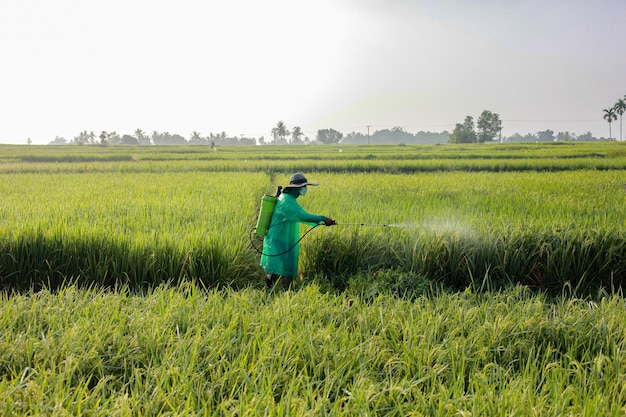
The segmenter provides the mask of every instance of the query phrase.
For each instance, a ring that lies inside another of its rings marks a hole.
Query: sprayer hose
[[[273,257],[274,256],[280,256],[285,254],[294,249],[305,236],[314,229],[320,226],[320,224],[316,224],[318,225],[313,226],[308,230],[290,247],[285,251],[281,253],[275,254],[269,254],[263,253],[263,251],[257,248],[254,243],[253,236],[256,230],[256,226],[252,228],[250,234],[250,241],[251,245],[255,250],[257,252],[262,255],[267,256]]]

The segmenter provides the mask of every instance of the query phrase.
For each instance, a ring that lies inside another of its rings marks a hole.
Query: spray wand
[[[340,226],[358,226],[379,227],[401,227],[400,225],[394,224],[380,224],[360,223],[335,223],[335,225]]]

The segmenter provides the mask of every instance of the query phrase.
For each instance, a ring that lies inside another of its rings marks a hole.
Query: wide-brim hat
[[[295,173],[290,177],[290,181],[289,185],[284,188],[300,188],[308,186],[317,186],[320,184],[314,183],[308,182],[308,181],[305,176],[301,173]]]

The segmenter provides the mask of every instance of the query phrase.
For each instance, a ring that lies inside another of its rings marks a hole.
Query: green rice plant
[[[518,172],[525,171],[552,172],[586,169],[599,169],[603,170],[626,169],[623,145],[618,143],[544,143],[540,144],[495,144],[491,146],[445,145],[375,146],[265,146],[261,147],[239,146],[212,148],[200,146],[157,147],[149,146],[109,147],[87,146],[0,146],[0,173],[137,172],[187,172],[192,171],[215,172],[279,172],[288,173],[292,171],[353,172],[383,172],[401,174],[448,171]]]
[[[240,192],[242,177],[215,174],[208,178],[201,174],[171,175],[166,179],[159,175],[87,174],[42,177],[35,185],[29,176],[16,176],[4,192],[6,204],[2,207],[4,222],[0,227],[4,237],[0,258],[5,271],[1,279],[2,285],[19,288],[46,285],[57,285],[68,278],[74,281],[112,286],[118,284],[147,285],[193,279],[210,286],[248,283],[256,268],[248,250],[247,233],[256,202]],[[242,181],[260,192],[265,175],[252,174]],[[230,206],[221,207],[228,198]]]
[[[254,225],[260,197],[287,183],[292,170],[302,171],[321,184],[301,202],[308,211],[329,215],[344,225],[315,230],[303,241],[302,276],[326,276],[336,288],[346,288],[353,273],[390,270],[438,280],[454,288],[503,286],[517,281],[558,293],[566,283],[581,291],[593,293],[597,288],[618,289],[624,282],[624,222],[621,209],[624,203],[623,171],[577,169],[555,172],[492,172],[458,171],[460,164],[437,172],[399,173],[370,172],[388,164],[397,172],[405,161],[454,164],[477,160],[487,162],[503,159],[532,163],[544,158],[571,162],[586,158],[623,160],[620,146],[612,145],[596,149],[586,146],[447,147],[354,147],[338,153],[339,147],[307,147],[295,158],[289,159],[291,147],[227,149],[216,152],[198,148],[42,149],[11,149],[10,161],[22,159],[20,173],[3,173],[0,188],[0,234],[0,285],[16,288],[54,286],[66,281],[114,287],[118,284],[141,286],[195,279],[207,286],[257,284],[262,273],[258,265],[258,255],[250,248],[249,235]],[[112,162],[62,162],[100,156],[105,160],[110,151]],[[42,159],[61,162],[25,162],[29,153],[43,153]],[[246,165],[245,161],[263,164],[264,173]],[[99,164],[118,164],[111,171]],[[121,161],[123,155],[132,155],[132,162]],[[379,166],[358,167],[373,161]],[[70,164],[56,172],[58,164]],[[385,224],[381,226],[357,226],[361,224]],[[321,171],[306,171],[315,166]]]
[[[288,293],[225,289],[208,291],[188,283],[177,286],[158,286],[138,296],[124,287],[115,292],[69,286],[57,290],[0,296],[0,411],[2,415],[57,414],[107,415],[230,415],[234,414],[303,415],[363,414],[370,415],[445,415],[468,414],[490,416],[513,415],[621,415],[626,411],[624,298],[619,295],[607,296],[595,302],[574,298],[551,300],[517,285],[501,292],[462,292],[428,291],[409,299],[384,293],[342,294],[323,293],[314,284]]]
[[[620,215],[625,196],[620,173],[582,171],[577,173],[544,174],[532,173],[486,174],[482,173],[447,173],[406,176],[387,174],[370,174],[318,175],[321,186],[307,196],[307,204],[318,212],[325,210],[340,223],[389,224],[391,227],[339,226],[330,231],[322,230],[309,241],[306,251],[310,269],[325,274],[345,275],[356,271],[391,268],[439,279],[454,287],[463,287],[471,283],[505,285],[514,282],[524,282],[539,288],[558,291],[567,282],[584,291],[594,292],[597,287],[616,288],[622,285],[624,276],[623,251],[623,220]]]
[[[0,298],[0,415],[333,415],[624,415],[626,408],[623,283],[625,271],[623,171],[587,169],[589,160],[613,159],[613,168],[623,162],[620,146],[567,146],[471,147],[356,147],[338,154],[338,147],[307,149],[302,157],[289,159],[290,148],[274,149],[265,156],[256,150],[219,150],[216,157],[201,149],[115,149],[116,156],[87,155],[102,150],[46,149],[53,157],[27,160],[21,147],[1,156],[0,201]],[[260,196],[286,184],[292,170],[301,170],[320,185],[301,202],[307,210],[331,215],[341,223],[389,224],[375,227],[348,225],[315,229],[302,243],[302,277],[313,282],[287,294],[252,290],[262,282],[258,258],[247,239],[255,220]],[[559,298],[531,292],[531,288],[548,290]],[[424,160],[442,172],[425,172]],[[485,172],[492,163],[500,173]]]

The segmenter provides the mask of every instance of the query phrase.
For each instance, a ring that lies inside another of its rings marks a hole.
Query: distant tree
[[[188,143],[186,139],[182,136],[178,134],[169,134],[166,136],[166,140],[164,144],[171,145],[183,145]]]
[[[118,145],[122,143],[122,139],[119,134],[115,131],[110,132],[102,131],[99,136],[101,146],[102,145]]]
[[[271,133],[274,139],[274,145],[278,141],[279,144],[283,144],[287,143],[285,138],[290,133],[287,128],[283,121],[279,121],[276,126],[272,129]]]
[[[142,129],[136,129],[134,133],[135,136],[137,140],[140,145],[150,145],[151,143],[150,137],[144,133]]]
[[[200,133],[196,131],[193,131],[191,135],[189,140],[189,144],[193,144],[198,145],[205,143],[206,143],[206,140],[202,137]]]
[[[463,123],[464,124],[457,123],[454,130],[449,136],[449,143],[474,143],[477,141],[477,137],[476,133],[474,129],[474,124],[473,117],[467,115]]]
[[[227,144],[226,141],[226,140],[228,136],[226,132],[224,131],[222,131],[214,136],[216,144],[223,145]]]
[[[522,135],[518,133],[514,133],[505,140],[508,142],[536,142],[538,141],[538,137],[536,134],[528,133],[522,136]],[[554,138],[550,139],[553,140]]]
[[[105,145],[109,144],[109,135],[106,131],[102,131],[99,136],[100,141],[101,145]]]
[[[216,134],[214,133],[209,133],[209,136],[205,138],[209,143],[213,143],[215,147],[216,146],[223,146],[246,145],[255,145],[257,141],[253,138],[246,138],[241,134],[239,138],[235,136],[230,136],[224,131]]]
[[[415,135],[415,143],[429,143],[433,144],[440,143],[446,143],[449,139],[450,134],[448,131],[438,132],[423,131],[419,131]]]
[[[604,114],[603,117],[608,122],[609,126],[609,140],[613,139],[612,138],[611,125],[611,123],[617,119],[617,116],[614,108],[610,108],[606,109],[603,109]]]
[[[387,129],[378,130],[372,134],[370,139],[372,143],[396,144],[400,144],[415,143],[415,137],[413,134],[406,132],[404,128],[399,126],[394,126],[391,130]]]
[[[487,110],[484,110],[479,117],[477,121],[478,137],[478,142],[489,142],[494,140],[499,135],[501,128],[501,121],[498,114]]]
[[[352,131],[354,132],[349,133],[342,139],[341,143],[344,144],[367,144],[367,137],[365,134],[356,132]]]
[[[391,129],[381,129],[377,130],[370,134],[368,142],[366,137],[366,143],[371,144],[371,143],[378,144],[388,144],[393,143],[393,137],[394,135]]]
[[[240,145],[251,146],[256,145],[256,140],[257,139],[253,138],[244,137],[242,134],[239,139],[239,143]]]
[[[117,145],[121,144],[121,137],[116,131],[112,131],[108,133],[108,138],[109,144],[113,145]]]
[[[74,137],[72,142],[73,144],[82,145],[93,144],[95,143],[94,138],[95,138],[95,134],[93,132],[89,133],[86,131],[81,131],[78,136]]]
[[[54,140],[49,143],[49,145],[67,145],[67,141],[66,139],[62,137],[56,136]]]
[[[125,134],[121,137],[120,144],[125,145],[138,145],[139,143],[137,139],[133,136],[126,134]]]
[[[156,131],[154,131],[152,136],[152,140],[155,145],[180,145],[187,144],[186,139],[180,135],[176,134],[171,134],[167,132],[160,133]]]
[[[571,134],[571,133],[567,131],[565,132],[561,132],[557,133],[556,138],[557,141],[568,142],[573,141],[577,140],[576,139],[575,135]]]
[[[593,141],[597,140],[592,134],[590,131],[587,132],[581,135],[578,135],[576,139],[578,141]]]
[[[31,145],[32,143],[32,141],[30,137],[28,137],[27,141],[27,145]]]
[[[327,144],[335,144],[340,142],[343,137],[343,133],[341,133],[331,128],[332,129],[322,129],[318,130],[317,135],[317,139],[320,143]]]
[[[305,143],[301,140],[301,138],[304,134],[302,131],[301,127],[297,126],[296,126],[292,129],[291,134],[291,143],[294,144],[301,144]]]
[[[522,142],[524,141],[524,137],[520,134],[516,132],[505,140],[508,142]]]
[[[551,142],[555,140],[554,131],[549,129],[548,129],[544,131],[537,132],[537,140],[540,142]]]
[[[625,111],[626,113],[626,94],[624,98],[625,99],[619,99],[615,105],[614,104],[614,109],[615,113],[619,115],[620,123],[620,134],[619,141],[623,141],[624,137],[622,131],[622,117],[624,113]]]

